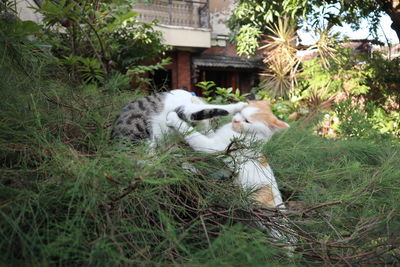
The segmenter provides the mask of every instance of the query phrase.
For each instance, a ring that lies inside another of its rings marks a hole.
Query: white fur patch
[[[241,112],[242,115],[247,118],[248,117],[249,117],[253,114],[257,112],[258,108],[254,107],[246,107],[248,108],[244,108]]]
[[[193,104],[204,104],[204,102],[197,97],[196,96],[192,96],[191,101]]]

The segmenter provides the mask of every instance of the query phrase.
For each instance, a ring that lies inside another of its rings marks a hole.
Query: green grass
[[[2,68],[9,74],[7,79],[0,79],[1,92],[0,149],[0,244],[1,264],[37,266],[65,265],[105,266],[124,265],[245,266],[268,266],[338,264],[399,264],[399,208],[400,146],[388,141],[353,139],[349,140],[327,140],[313,134],[312,130],[299,124],[274,137],[264,148],[285,198],[303,206],[299,212],[291,211],[287,216],[290,226],[298,235],[297,252],[291,257],[268,236],[268,232],[249,220],[257,220],[256,215],[267,216],[275,213],[255,207],[248,195],[233,184],[232,178],[219,179],[215,178],[225,167],[221,158],[194,152],[171,136],[166,145],[151,155],[145,145],[120,149],[108,140],[110,126],[122,103],[136,95],[118,92],[103,92],[98,88],[84,86],[72,88],[59,77],[27,77],[17,70]],[[197,167],[196,174],[181,165]],[[303,211],[324,204],[316,210]],[[333,205],[325,204],[340,200]]]
[[[400,188],[398,181],[400,177],[400,150],[397,143],[385,142],[378,140],[328,140],[315,136],[308,130],[299,127],[278,136],[265,146],[265,153],[272,156],[270,161],[282,190],[286,192],[286,196],[307,206],[316,206],[322,203],[341,201],[341,204],[315,211],[312,217],[298,223],[303,224],[305,232],[315,232],[313,238],[327,242],[338,240],[352,239],[347,242],[341,242],[341,244],[358,246],[353,250],[345,253],[352,253],[364,250],[374,251],[374,246],[383,245],[375,250],[376,254],[384,254],[385,249],[392,250],[385,256],[387,260],[399,259],[399,239],[397,233],[400,228],[399,212],[400,208],[398,200]]]

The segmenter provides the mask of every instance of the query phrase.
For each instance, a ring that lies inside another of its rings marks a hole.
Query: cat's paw
[[[170,127],[179,127],[182,121],[179,117],[177,113],[174,111],[167,113],[166,121],[166,125]]]
[[[239,102],[233,105],[235,105],[235,112],[240,112],[244,107],[248,105],[248,103],[246,102]]]
[[[183,134],[185,134],[193,130],[187,123],[180,119],[178,114],[174,111],[167,113],[166,121],[166,125],[169,127],[173,128],[179,132]]]
[[[187,114],[185,114],[185,110],[184,106],[181,106],[177,107],[174,111],[176,112],[178,116],[181,120],[185,120],[187,118]]]

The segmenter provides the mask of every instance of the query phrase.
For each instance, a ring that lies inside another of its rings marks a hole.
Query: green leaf
[[[124,14],[119,17],[118,20],[123,22],[124,21],[125,21],[137,16],[138,14],[137,12],[131,11],[129,12]]]
[[[18,24],[18,33],[22,35],[31,35],[39,32],[42,28],[42,26],[41,26],[36,23],[32,21],[19,21]]]

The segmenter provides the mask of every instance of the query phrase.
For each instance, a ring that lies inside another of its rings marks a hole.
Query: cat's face
[[[251,132],[262,136],[266,139],[269,139],[275,131],[282,129],[290,128],[288,124],[276,118],[276,117],[272,112],[269,106],[269,101],[250,101],[248,105],[243,108],[241,112],[235,115],[232,120],[232,127],[234,131],[242,133]]]

